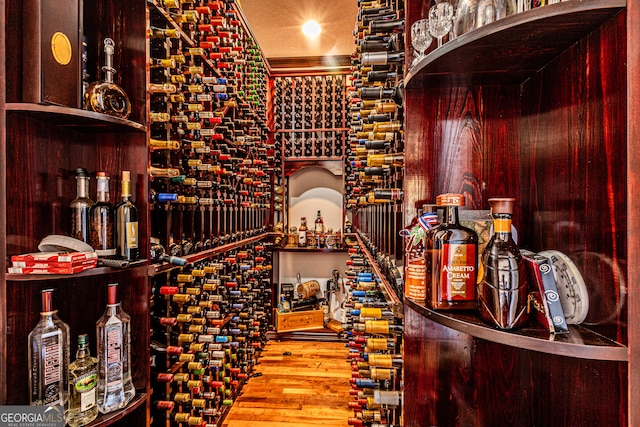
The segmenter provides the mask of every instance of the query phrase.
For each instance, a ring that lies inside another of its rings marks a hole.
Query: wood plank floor
[[[350,387],[351,369],[347,359],[348,350],[343,343],[327,342],[285,341],[280,342],[268,341],[254,372],[261,372],[262,376],[251,378],[245,386],[241,395],[234,404],[222,425],[224,427],[271,427],[346,426],[348,417],[353,416],[353,411],[346,406],[351,399],[349,393]],[[283,355],[288,351],[292,355]]]

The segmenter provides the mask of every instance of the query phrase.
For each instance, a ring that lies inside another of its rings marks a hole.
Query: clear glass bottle
[[[131,375],[130,330],[130,317],[122,310],[121,305],[117,301],[117,284],[108,284],[108,302],[105,312],[96,324],[98,363],[98,410],[104,414],[124,408],[132,399],[135,393]]]
[[[125,260],[134,261],[139,258],[138,221],[138,212],[136,207],[131,200],[131,190],[130,171],[122,171],[121,192],[121,200],[116,206],[116,220],[117,228],[116,232],[117,240],[117,255]]]
[[[38,323],[28,336],[29,350],[29,376],[30,404],[34,406],[51,405],[63,405],[66,414],[68,407],[68,382],[67,373],[69,365],[69,341],[70,333],[69,326],[58,317],[58,311],[53,309],[53,289],[45,289],[41,293],[42,310],[40,314],[40,319]]]
[[[109,180],[108,175],[104,172],[97,172],[97,200],[90,210],[90,221],[91,227],[90,244],[100,257],[107,257],[116,255],[114,236],[114,206],[110,203]]]
[[[83,426],[91,422],[98,416],[97,395],[97,385],[98,381],[97,368],[98,362],[97,358],[90,356],[89,343],[89,339],[87,334],[78,335],[77,344],[76,360],[69,365],[69,398],[68,425],[72,427]]]
[[[113,55],[115,51],[115,42],[110,38],[105,38],[104,42],[105,64],[102,68],[104,75],[104,80],[92,83],[87,90],[85,96],[85,109],[126,119],[131,114],[131,105],[128,97],[122,88],[113,82],[113,75],[117,72],[113,67]]]
[[[427,271],[427,302],[434,309],[448,310],[461,309],[476,309],[475,291],[477,274],[478,236],[474,231],[461,225],[459,221],[458,207],[465,205],[464,195],[448,193],[437,196],[436,205],[444,209],[443,219],[441,224],[431,233],[427,233],[425,241],[425,260]]]
[[[495,198],[489,199],[493,221],[493,235],[484,250],[481,259],[483,271],[482,281],[477,285],[477,302],[480,318],[492,325],[505,330],[512,329],[522,325],[527,319],[528,286],[521,253],[513,239],[511,228],[514,198]]]
[[[94,203],[88,196],[89,190],[89,175],[86,169],[82,168],[75,169],[75,175],[77,187],[77,194],[75,199],[70,203],[71,213],[71,236],[86,243],[90,243],[90,234],[91,226],[89,218],[90,216],[90,210]]]

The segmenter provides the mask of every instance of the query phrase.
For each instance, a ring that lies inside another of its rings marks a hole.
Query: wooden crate
[[[309,310],[296,312],[280,313],[278,309],[274,309],[275,324],[276,332],[288,332],[324,328],[324,315],[322,310]]]

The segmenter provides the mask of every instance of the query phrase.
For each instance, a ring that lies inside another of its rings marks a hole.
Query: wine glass
[[[430,8],[428,20],[429,22],[429,30],[433,37],[437,38],[438,42],[438,47],[442,47],[442,38],[451,31],[454,12],[454,8],[452,4],[448,2],[441,2]]]
[[[424,53],[431,44],[433,40],[433,37],[430,32],[429,27],[429,19],[421,19],[414,22],[411,27],[411,42],[415,52],[417,53],[412,63],[412,67],[416,65],[425,55]]]

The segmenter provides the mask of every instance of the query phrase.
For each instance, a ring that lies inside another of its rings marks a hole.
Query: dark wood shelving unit
[[[634,373],[638,352],[637,303],[639,272],[633,261],[637,256],[638,234],[631,224],[637,224],[633,188],[640,178],[630,162],[637,158],[631,112],[637,110],[638,77],[637,42],[640,5],[623,1],[571,0],[512,15],[467,33],[430,50],[405,76],[405,223],[409,223],[423,204],[433,202],[438,194],[449,192],[465,194],[467,210],[487,209],[490,197],[516,197],[515,225],[518,230],[520,247],[536,252],[555,248],[571,257],[586,280],[591,301],[589,314],[583,325],[571,325],[568,335],[550,335],[532,319],[521,329],[503,332],[483,323],[475,313],[433,311],[423,303],[405,299],[405,374],[406,405],[404,416],[407,427],[427,425],[505,425],[569,426],[578,425],[638,425],[640,413],[631,402],[640,385]],[[424,17],[431,4],[426,0],[407,1],[406,26]]]

